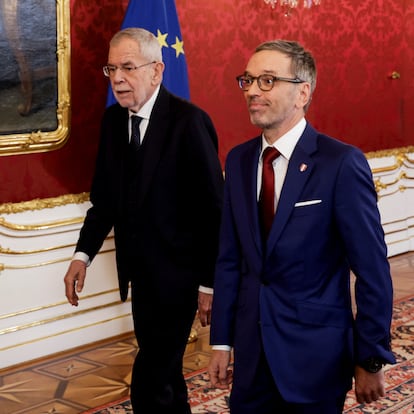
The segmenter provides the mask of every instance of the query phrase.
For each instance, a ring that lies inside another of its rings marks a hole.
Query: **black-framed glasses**
[[[256,79],[258,86],[262,91],[270,91],[274,87],[275,83],[279,81],[293,83],[303,83],[306,82],[298,78],[290,78],[274,76],[269,74],[263,74],[256,77],[251,76],[247,75],[242,75],[235,77],[241,90],[248,91],[253,84]]]
[[[152,64],[156,63],[156,61],[152,61],[138,66],[127,65],[123,65],[119,67],[114,65],[109,65],[103,66],[103,72],[106,77],[113,77],[115,74],[117,69],[124,73],[129,74],[136,70],[149,65]]]

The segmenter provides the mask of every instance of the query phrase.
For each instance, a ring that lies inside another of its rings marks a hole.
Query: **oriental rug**
[[[397,360],[396,365],[385,367],[386,385],[386,396],[378,401],[368,405],[358,404],[355,399],[354,391],[350,391],[347,397],[344,414],[414,414],[414,296],[394,303],[394,308],[392,328],[392,348]],[[210,388],[208,376],[205,369],[186,375],[190,403],[193,414],[228,414],[228,393],[220,390]],[[103,407],[99,407],[88,411],[82,414],[133,414],[129,399],[124,399],[114,402]]]

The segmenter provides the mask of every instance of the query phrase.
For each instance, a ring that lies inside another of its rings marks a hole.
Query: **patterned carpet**
[[[392,345],[397,361],[396,365],[386,367],[386,385],[387,393],[385,397],[374,403],[367,405],[358,404],[355,399],[353,391],[349,392],[346,402],[344,414],[414,414],[414,408],[414,296],[398,302],[394,306],[393,324],[392,329],[393,334]],[[209,388],[207,372],[203,370],[186,376],[192,410],[192,414],[228,414],[228,394],[222,391]],[[123,400],[88,411],[83,414],[133,414],[129,400]]]

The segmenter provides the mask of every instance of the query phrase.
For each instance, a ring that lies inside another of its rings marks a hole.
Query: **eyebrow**
[[[122,63],[119,65],[121,66],[136,65],[131,61],[127,61]],[[107,65],[110,66],[114,66],[114,67],[118,65],[113,64],[108,62]]]
[[[262,71],[261,74],[266,74],[275,75],[276,77],[277,73],[277,72],[273,70],[266,70],[266,69]],[[245,69],[244,75],[251,75],[251,72],[250,72],[246,70]]]

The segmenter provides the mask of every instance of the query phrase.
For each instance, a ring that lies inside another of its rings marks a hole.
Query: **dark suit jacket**
[[[109,231],[114,227],[119,284],[122,301],[126,299],[130,280],[140,280],[141,274],[151,278],[151,287],[163,292],[167,298],[186,289],[193,290],[199,285],[212,286],[217,251],[219,222],[221,213],[223,176],[217,153],[217,136],[213,125],[208,115],[196,106],[169,93],[162,86],[151,115],[134,173],[133,190],[126,190],[131,179],[128,175],[128,111],[116,104],[108,108],[104,114],[95,174],[90,194],[92,207],[88,210],[76,249],[87,253],[92,260],[96,255]]]
[[[371,356],[378,356],[391,363],[395,361],[390,349],[390,326],[392,310],[392,286],[384,239],[371,172],[365,157],[360,150],[318,133],[308,124],[292,155],[266,248],[262,245],[257,206],[257,168],[261,145],[261,136],[237,147],[229,153],[226,163],[226,178],[220,246],[216,274],[211,331],[211,344],[226,344],[234,346],[235,357],[234,382],[248,390],[262,347],[277,385],[283,397],[289,402],[308,403],[342,395],[350,388],[355,363]],[[350,268],[357,275],[356,296],[358,311],[355,321],[351,305],[350,284]]]

